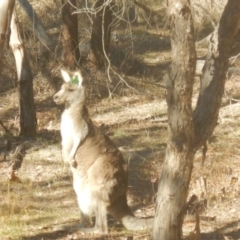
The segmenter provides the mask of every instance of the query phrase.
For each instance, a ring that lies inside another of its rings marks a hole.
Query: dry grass
[[[28,151],[19,174],[21,182],[8,182],[7,177],[7,168],[8,162],[2,160],[4,141],[9,138],[13,143],[13,148],[22,140],[17,137],[19,124],[17,91],[12,57],[6,52],[6,60],[0,79],[1,88],[0,99],[0,118],[14,136],[10,136],[0,125],[0,239],[24,240],[51,239],[87,239],[80,233],[57,233],[52,230],[54,225],[61,223],[77,223],[80,219],[76,198],[72,186],[72,180],[68,167],[63,165],[61,158],[59,126],[61,110],[53,104],[52,96],[61,82],[58,77],[59,64],[54,54],[47,59],[42,55],[43,48],[32,39],[31,26],[24,25],[23,31],[30,56],[34,77],[34,90],[38,122],[38,134],[36,140],[31,142],[31,147]],[[159,57],[159,52],[169,56],[169,40],[167,36],[152,34],[152,28],[146,29],[142,26],[137,28],[132,37],[131,54],[125,52],[129,46],[128,39],[124,39],[113,46],[112,60],[127,80],[137,91],[127,88],[121,82],[116,89],[114,83],[110,90],[115,89],[113,99],[103,98],[107,91],[106,85],[107,79],[104,75],[97,73],[86,74],[87,85],[89,96],[89,109],[94,122],[108,135],[112,138],[123,153],[129,167],[129,188],[128,201],[137,217],[154,215],[154,204],[157,187],[157,182],[164,157],[167,138],[167,124],[165,92],[158,84],[167,70],[169,59],[162,61]],[[205,166],[201,166],[202,158],[201,150],[196,155],[189,195],[195,194],[207,203],[204,207],[202,215],[216,217],[215,222],[201,222],[202,239],[240,239],[239,216],[239,206],[238,201],[240,194],[240,159],[239,103],[240,89],[239,76],[233,75],[227,82],[222,107],[220,111],[219,124],[209,142]],[[110,221],[110,235],[105,239],[127,239],[128,236],[135,235],[137,239],[150,239],[149,235],[141,235],[125,232],[115,227],[116,223]],[[185,223],[184,228],[184,235],[190,240],[194,229],[194,223]],[[57,7],[48,18],[44,18],[46,26],[56,20]],[[45,13],[39,1],[31,1],[41,17]],[[199,86],[197,79],[194,91],[193,103],[195,103]],[[47,9],[55,8],[54,1],[44,1],[44,6],[48,3]],[[21,20],[27,22],[24,16],[20,16]],[[120,30],[119,37],[125,34]],[[121,60],[125,60],[125,64],[121,65]],[[202,184],[204,178],[207,185]],[[56,45],[60,43],[56,40]],[[208,4],[207,0],[203,2]]]

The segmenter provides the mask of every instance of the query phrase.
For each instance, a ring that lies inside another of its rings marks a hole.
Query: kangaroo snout
[[[66,104],[66,96],[65,98],[64,93],[62,89],[60,91],[56,93],[53,97],[54,102],[58,105],[62,105]]]
[[[59,98],[59,96],[57,92],[53,97],[54,102],[57,104],[58,104]]]

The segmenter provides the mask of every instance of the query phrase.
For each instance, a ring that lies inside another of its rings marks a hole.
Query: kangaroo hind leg
[[[95,210],[95,223],[94,227],[91,227],[91,220],[88,216],[81,212],[81,227],[79,230],[85,233],[98,234],[106,234],[108,233],[107,224],[107,214],[106,207],[103,202],[98,202],[96,207]]]
[[[107,218],[107,212],[106,207],[104,203],[105,202],[99,202],[97,203],[95,215],[96,216],[95,221],[94,232],[99,233],[106,234],[108,233]]]

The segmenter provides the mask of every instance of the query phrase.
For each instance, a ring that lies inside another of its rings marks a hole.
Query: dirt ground
[[[1,239],[146,239],[150,239],[148,234],[127,233],[126,231],[120,231],[117,225],[110,220],[110,235],[106,237],[85,237],[79,232],[51,232],[55,225],[62,223],[70,223],[77,224],[80,218],[76,199],[72,187],[72,179],[67,166],[62,165],[61,156],[59,126],[59,118],[61,110],[52,105],[51,109],[41,112],[42,107],[38,107],[38,116],[43,126],[39,129],[36,141],[31,142],[31,147],[28,151],[19,174],[21,182],[8,182],[7,177],[8,161],[0,161],[0,182],[1,190],[0,201]],[[129,186],[128,201],[136,215],[140,217],[154,215],[154,206],[158,177],[160,172],[165,150],[167,137],[167,123],[165,98],[155,98],[151,100],[139,94],[133,94],[129,96],[121,96],[110,100],[106,99],[96,104],[91,105],[90,112],[94,122],[108,135],[112,138],[123,153],[129,165]],[[239,84],[233,78],[227,82],[226,92],[219,118],[219,124],[209,142],[207,156],[204,166],[202,166],[202,152],[198,152],[195,159],[193,175],[190,187],[189,196],[196,194],[200,200],[204,202],[201,215],[211,217],[215,220],[201,221],[201,233],[202,239],[240,239],[239,224],[239,201],[240,189],[239,174],[240,170],[238,141],[239,137],[239,110],[240,106],[238,102],[230,102],[227,92],[236,93],[240,92]],[[195,226],[194,222],[184,224],[184,235],[191,240]],[[7,137],[13,142],[13,147],[21,142],[17,137],[13,138]],[[1,145],[3,150],[5,137],[1,137]]]
[[[61,157],[61,152],[59,126],[62,109],[54,104],[52,97],[62,83],[59,74],[60,65],[52,59],[46,59],[39,46],[37,48],[40,53],[36,53],[32,44],[27,45],[34,76],[34,90],[38,123],[37,139],[29,140],[29,146],[21,168],[18,173],[20,181],[8,181],[8,169],[10,156],[18,145],[26,140],[17,136],[19,123],[18,104],[18,95],[15,78],[13,59],[7,51],[5,55],[7,60],[0,76],[0,119],[3,124],[0,128],[0,239],[6,240],[91,239],[142,240],[151,239],[151,233],[136,233],[126,231],[117,223],[109,217],[109,234],[105,236],[87,236],[76,230],[61,232],[54,231],[55,226],[63,223],[77,225],[80,220],[80,216],[75,194],[72,187],[72,177],[68,167],[63,164]],[[128,197],[128,202],[136,216],[141,217],[154,216],[154,208],[158,182],[165,153],[167,138],[167,107],[165,97],[165,89],[161,87],[163,76],[167,72],[170,61],[170,42],[165,30],[161,31],[153,29],[148,31],[136,28],[136,34],[131,36],[131,45],[128,38],[119,32],[119,41],[112,44],[111,59],[113,65],[129,85],[124,82],[114,75],[111,84],[105,74],[98,71],[94,72],[83,72],[88,93],[88,99],[87,104],[94,123],[113,140],[122,152],[128,165],[129,182]],[[240,85],[238,73],[233,73],[227,80],[222,106],[220,110],[218,125],[208,143],[207,155],[203,167],[202,162],[202,148],[197,152],[194,162],[194,167],[189,192],[189,198],[195,194],[198,198],[200,214],[204,219],[200,220],[201,240],[215,240],[240,239],[240,206],[239,202],[240,192],[240,125],[239,121],[240,111]],[[195,239],[195,220],[184,222],[183,235],[186,240]],[[199,82],[199,77],[195,78],[193,108],[198,96]],[[6,150],[6,140],[12,143],[12,150]],[[28,34],[29,28],[23,33]],[[134,54],[130,54],[130,47]],[[110,91],[112,98],[108,98]],[[235,61],[236,66],[240,65]]]

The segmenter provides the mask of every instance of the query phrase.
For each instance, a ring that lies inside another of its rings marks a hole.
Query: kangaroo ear
[[[76,71],[78,72],[74,72],[73,76],[76,77],[77,77],[78,81],[78,86],[81,87],[82,87],[82,83],[83,79],[80,71]]]
[[[69,74],[69,73],[62,69],[61,70],[61,74],[63,78],[63,79],[65,82],[69,82],[71,79],[70,75]]]

